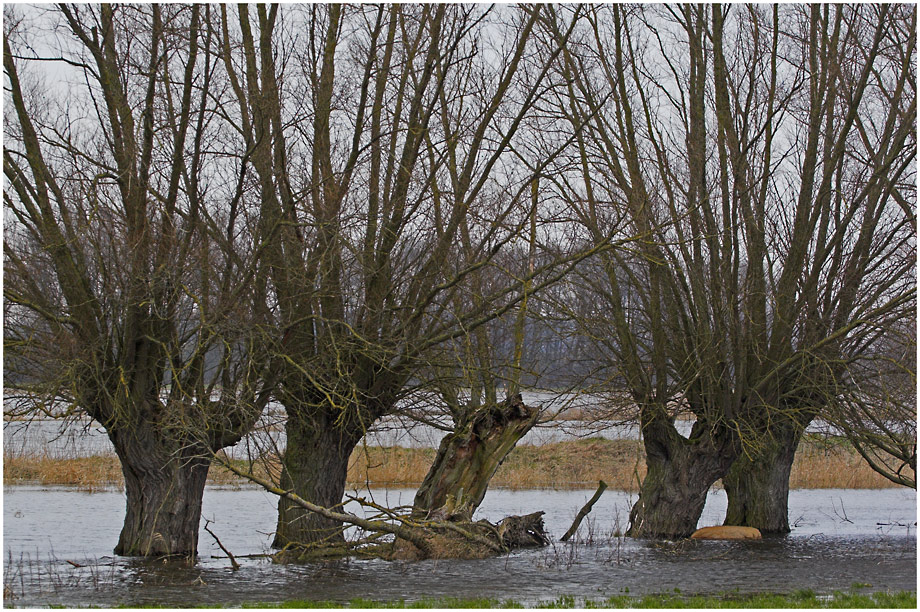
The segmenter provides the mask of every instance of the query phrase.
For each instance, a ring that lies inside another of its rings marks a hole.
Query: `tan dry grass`
[[[645,474],[645,464],[641,443],[636,440],[608,440],[597,438],[590,438],[537,446],[523,445],[516,448],[501,465],[492,481],[492,485],[517,489],[540,488],[593,488],[599,480],[604,480],[611,489],[637,491],[638,483]]]
[[[790,475],[790,489],[852,488],[859,489],[877,489],[897,486],[883,476],[871,469],[858,453],[850,447],[839,444],[829,444],[818,441],[805,441],[799,446]]]
[[[355,450],[350,459],[347,479],[350,486],[364,486],[368,484],[377,486],[408,487],[420,485],[436,457],[436,449],[430,448],[382,447],[360,447]]]
[[[45,486],[57,485],[74,486],[87,491],[99,490],[112,487],[123,488],[123,476],[118,459],[114,456],[95,456],[64,459],[46,456],[14,456],[6,453],[3,460],[4,485],[36,482]]]
[[[87,457],[61,458],[47,456],[19,455],[5,454],[3,461],[3,473],[4,485],[25,484],[35,483],[44,486],[73,486],[85,491],[93,491],[111,488],[124,489],[124,479],[118,458],[113,455],[100,455]],[[218,465],[213,465],[208,473],[208,483],[214,485],[238,485],[246,482],[228,470]],[[266,471],[257,464],[256,472],[263,476]]]
[[[539,446],[522,445],[516,448],[501,465],[492,481],[492,486],[516,489],[552,488],[591,488],[601,479],[612,489],[635,491],[646,470],[642,445],[638,440],[609,440],[589,438]],[[87,491],[123,487],[123,478],[118,460],[115,456],[64,458],[4,454],[4,485],[30,483],[75,486]],[[790,479],[790,488],[887,488],[895,485],[869,468],[857,453],[847,446],[806,440],[800,445]],[[349,486],[415,487],[421,483],[435,457],[436,449],[393,447],[359,447],[351,457],[348,476]],[[214,485],[237,486],[246,482],[221,466],[213,466],[209,472],[209,483]],[[253,469],[262,476],[277,476],[279,471],[277,457],[255,463]]]

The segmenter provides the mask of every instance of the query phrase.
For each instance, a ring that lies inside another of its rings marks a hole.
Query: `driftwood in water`
[[[540,547],[549,544],[549,538],[545,531],[541,511],[522,516],[508,516],[496,525],[484,520],[475,522],[455,521],[427,521],[421,524],[421,533],[426,542],[424,547],[418,546],[416,539],[412,541],[397,539],[387,557],[393,559],[419,560],[424,559],[478,559],[491,557],[514,549]],[[475,540],[471,535],[478,536]]]
[[[497,527],[500,539],[509,549],[541,547],[548,545],[550,541],[545,529],[542,517],[545,513],[540,511],[522,516],[509,516],[502,520]]]
[[[500,464],[517,443],[536,423],[539,410],[525,405],[519,393],[498,404],[488,405],[477,410],[467,422],[460,425],[442,440],[435,461],[415,495],[413,517],[445,520],[456,519],[469,521],[482,500],[492,477]]]
[[[355,546],[337,542],[331,546],[312,545],[301,547],[292,546],[278,554],[278,560],[303,560],[317,557],[340,556],[351,554],[368,554],[394,559],[413,559],[484,558],[504,553],[516,548],[544,546],[549,542],[542,520],[543,512],[507,517],[496,525],[483,520],[476,522],[451,520],[419,520],[409,516],[400,516],[363,499],[355,499],[360,503],[383,512],[389,520],[368,519],[346,512],[337,512],[304,500],[291,491],[282,489],[264,478],[238,468],[228,461],[218,458],[219,462],[229,470],[296,504],[305,509],[335,521],[360,527],[371,535],[363,540],[364,543],[372,542],[383,535],[395,536],[395,542],[357,551]]]
[[[599,499],[608,486],[603,480],[600,480],[597,490],[592,497],[581,509],[576,516],[572,524],[565,534],[562,536],[561,541],[568,541],[576,531],[582,521],[592,509],[594,505]]]

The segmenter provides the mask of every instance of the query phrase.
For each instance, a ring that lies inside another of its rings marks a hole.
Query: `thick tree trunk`
[[[342,504],[346,483],[348,463],[351,454],[363,435],[363,431],[353,431],[336,424],[333,416],[317,409],[311,416],[299,416],[291,411],[285,427],[287,439],[282,465],[281,489],[293,491],[302,498],[314,504],[331,509]],[[272,547],[277,548],[297,548],[325,544],[335,545],[344,541],[342,524],[309,511],[283,497],[279,501],[279,514],[276,532]]]
[[[508,398],[500,404],[486,406],[476,411],[468,421],[442,440],[435,460],[416,494],[413,507],[413,515],[442,519],[456,518],[462,520],[471,520],[472,515],[483,499],[491,479],[500,464],[517,443],[536,423],[538,410],[524,404],[521,395],[517,394]]]
[[[193,558],[197,555],[198,532],[204,488],[210,463],[209,454],[203,446],[168,443],[151,435],[144,435],[144,429],[127,432],[111,432],[110,437],[120,458],[125,481],[126,517],[114,554],[130,556],[160,556],[173,555]]]
[[[722,480],[728,497],[728,506],[724,525],[755,527],[763,533],[784,534],[790,531],[788,516],[789,478],[796,450],[805,429],[790,422],[771,429],[770,436],[756,454],[750,456],[744,455],[738,458]]]
[[[679,435],[670,422],[651,424],[643,427],[644,443],[646,452],[647,474],[640,488],[639,498],[630,513],[630,526],[626,534],[631,537],[672,538],[689,537],[696,529],[711,485],[726,473],[736,455],[732,433],[722,427],[708,428],[698,421],[694,426],[689,440]]]

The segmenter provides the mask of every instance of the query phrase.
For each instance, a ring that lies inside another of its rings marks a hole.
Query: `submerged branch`
[[[576,516],[571,526],[562,537],[561,541],[565,542],[575,533],[582,521],[592,509],[594,505],[599,499],[608,486],[603,480],[600,480],[596,491],[592,497],[581,509]]]
[[[333,520],[357,526],[372,532],[381,532],[391,534],[410,542],[419,548],[423,553],[430,552],[429,542],[420,533],[405,526],[395,525],[382,521],[364,519],[350,513],[336,512],[305,500],[292,491],[280,488],[268,480],[250,472],[239,469],[230,462],[218,456],[216,460],[228,470],[261,486],[266,490],[274,494],[287,499],[307,510]]]
[[[382,535],[390,534],[398,538],[387,555],[392,558],[482,558],[507,552],[514,548],[546,545],[549,540],[544,530],[542,518],[543,511],[523,516],[509,516],[496,525],[484,520],[476,521],[420,520],[407,515],[400,515],[375,503],[356,497],[350,497],[364,507],[373,508],[392,521],[368,519],[346,512],[337,512],[306,500],[291,491],[280,488],[269,480],[232,464],[227,458],[217,455],[215,461],[237,475],[259,485],[269,492],[284,498],[309,511],[338,522],[356,526],[370,532],[370,536],[351,544],[348,548],[360,553],[368,551],[355,550],[357,546],[374,543]]]

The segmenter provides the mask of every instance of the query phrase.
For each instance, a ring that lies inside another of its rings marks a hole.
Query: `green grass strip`
[[[637,609],[663,608],[668,609],[696,608],[713,609],[719,608],[742,609],[775,608],[807,609],[864,608],[917,609],[916,591],[861,593],[854,591],[870,586],[854,582],[852,593],[836,591],[829,595],[819,595],[810,590],[801,590],[788,594],[766,593],[744,594],[733,592],[714,595],[686,595],[679,592],[642,596],[620,595],[601,600],[584,600],[570,596],[561,596],[553,600],[542,601],[534,606],[526,606],[518,601],[486,598],[463,599],[459,598],[428,598],[414,601],[396,600],[385,601],[359,598],[344,602],[324,600],[289,600],[282,602],[250,602],[239,605],[214,603],[177,606],[173,604],[151,605],[123,604],[117,608],[240,608],[255,609],[272,608],[295,609],[427,609],[436,608],[459,609],[520,609],[524,608],[555,609],[587,608],[598,609],[626,608]],[[64,607],[51,604],[50,608]]]

